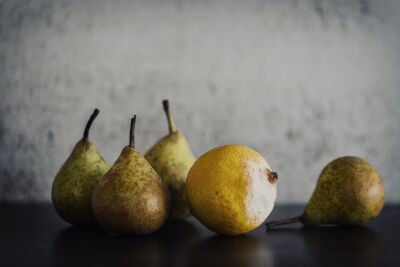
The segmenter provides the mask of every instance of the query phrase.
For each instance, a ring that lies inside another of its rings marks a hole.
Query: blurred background
[[[101,111],[92,128],[91,138],[108,162],[112,164],[128,141],[129,118],[134,114],[138,115],[136,143],[143,153],[159,138],[167,133],[167,126],[161,105],[162,98],[169,98],[177,126],[186,136],[197,157],[213,147],[230,143],[239,143],[252,147],[264,155],[279,174],[278,203],[302,203],[308,200],[314,188],[319,173],[328,162],[342,155],[355,155],[365,158],[375,166],[383,177],[389,202],[400,202],[400,8],[399,1],[344,0],[225,1],[164,0],[150,1],[18,1],[0,1],[0,201],[49,201],[52,181],[56,173],[82,135],[85,123],[96,106]]]

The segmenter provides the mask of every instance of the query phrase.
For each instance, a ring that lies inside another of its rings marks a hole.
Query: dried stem
[[[273,221],[268,223],[266,223],[267,230],[271,230],[273,227],[283,225],[291,224],[301,222],[302,216],[299,216],[295,217],[287,219],[277,221]]]
[[[169,101],[167,100],[163,100],[163,106],[167,119],[168,123],[169,133],[171,134],[177,131],[171,114],[169,105]]]
[[[84,130],[83,139],[87,139],[89,135],[90,128],[93,122],[99,113],[99,110],[96,108],[93,112],[88,121]]]
[[[135,140],[134,135],[136,120],[136,115],[135,115],[131,118],[130,133],[129,142],[129,146],[135,148]]]

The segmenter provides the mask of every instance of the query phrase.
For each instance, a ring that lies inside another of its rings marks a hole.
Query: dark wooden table
[[[98,229],[92,228],[87,229],[72,227],[62,221],[57,215],[50,204],[4,204],[0,205],[0,266],[103,266],[107,265],[118,266],[122,265],[137,266],[239,266],[243,267],[254,266],[400,266],[400,206],[386,206],[380,216],[368,225],[361,227],[304,227],[293,225],[266,232],[264,226],[246,235],[231,237],[217,235],[209,231],[193,218],[164,225],[158,232],[147,236],[120,236],[110,235]],[[270,219],[296,215],[303,209],[299,206],[276,206]]]

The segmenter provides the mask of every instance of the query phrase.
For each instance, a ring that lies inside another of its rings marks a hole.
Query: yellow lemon
[[[260,226],[265,220],[272,210],[276,199],[277,183],[277,174],[273,172],[267,160],[257,152],[243,145],[228,145],[212,149],[204,154],[197,160],[189,171],[186,183],[186,194],[189,207],[192,214],[202,223],[211,230],[218,233],[228,235],[236,235],[246,233]]]

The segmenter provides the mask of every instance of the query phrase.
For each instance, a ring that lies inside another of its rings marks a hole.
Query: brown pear
[[[101,227],[112,233],[125,234],[147,234],[155,231],[166,221],[169,212],[170,198],[167,187],[163,184],[158,174],[135,147],[134,138],[134,131],[136,116],[134,116],[131,121],[130,138],[129,145],[124,148],[119,157],[111,168],[105,175],[96,187],[93,193],[92,201],[92,205],[95,217]]]

